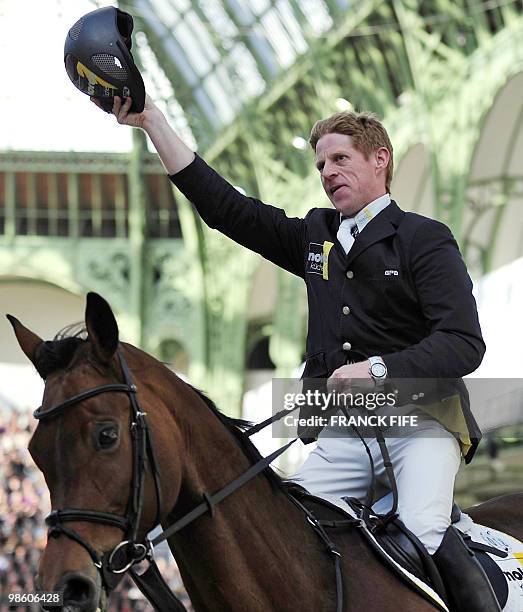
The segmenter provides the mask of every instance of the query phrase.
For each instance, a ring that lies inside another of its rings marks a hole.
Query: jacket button
[[[351,343],[349,342],[344,342],[343,345],[343,350],[346,351],[350,351],[352,347]]]
[[[344,315],[349,315],[350,313],[351,312],[349,307],[347,306],[343,306],[342,311]]]
[[[346,276],[348,279],[352,279],[354,276],[354,272],[351,270],[349,270],[346,272]]]

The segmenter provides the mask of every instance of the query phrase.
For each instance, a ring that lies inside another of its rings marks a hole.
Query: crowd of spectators
[[[29,412],[20,412],[0,406],[0,612],[14,610],[5,604],[8,593],[30,593],[35,591],[34,579],[37,573],[39,559],[46,544],[47,537],[44,519],[50,509],[49,495],[43,476],[34,464],[27,450],[34,423]],[[152,608],[127,576],[109,599],[109,612],[150,612]],[[162,574],[170,586],[179,596],[188,610],[192,609],[182,586],[180,575],[173,560],[165,548],[155,557]],[[38,606],[28,607],[24,610],[37,610]]]

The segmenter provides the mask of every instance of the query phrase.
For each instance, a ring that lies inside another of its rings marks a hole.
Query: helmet
[[[114,7],[104,7],[86,14],[73,25],[66,38],[64,50],[64,60],[67,73],[72,82],[80,91],[98,99],[106,112],[111,112],[114,95],[124,98],[132,97],[131,112],[142,112],[145,104],[145,89],[141,75],[134,62],[131,52],[131,35],[133,28],[132,16]]]

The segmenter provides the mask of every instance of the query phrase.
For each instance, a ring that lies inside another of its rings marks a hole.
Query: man
[[[402,386],[401,413],[420,416],[421,426],[412,434],[386,440],[398,486],[400,518],[433,555],[448,588],[453,610],[475,612],[500,609],[480,564],[470,554],[450,523],[454,481],[462,453],[468,463],[480,439],[461,378],[478,367],[485,352],[470,279],[451,231],[442,223],[402,210],[389,198],[393,167],[393,149],[385,129],[373,114],[341,112],[314,125],[310,140],[322,185],[335,209],[312,208],[304,219],[288,218],[282,210],[242,195],[183,144],[148,97],[143,113],[129,114],[131,99],[122,104],[116,97],[113,110],[119,122],[144,129],[152,140],[173,183],[192,201],[205,223],[305,280],[308,294],[309,316],[305,377],[330,377],[331,381],[365,379],[381,384],[387,379],[459,379],[453,394],[411,393],[417,387]],[[332,436],[324,429],[315,448],[297,475],[311,493],[364,498],[370,479],[368,456],[360,440],[349,436]],[[368,443],[380,479],[384,474],[383,460],[377,441],[369,438]]]

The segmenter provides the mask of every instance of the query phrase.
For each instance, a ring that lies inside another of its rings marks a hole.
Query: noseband
[[[44,410],[40,407],[34,413],[34,417],[41,421],[49,420],[63,414],[67,409],[88,399],[104,393],[125,393],[130,399],[130,429],[132,445],[132,474],[131,491],[124,516],[87,509],[66,508],[53,510],[45,520],[49,528],[48,533],[50,537],[57,537],[62,534],[77,542],[87,551],[100,573],[105,587],[111,590],[115,587],[121,576],[134,565],[153,555],[148,539],[145,543],[137,541],[138,531],[143,508],[145,471],[148,463],[154,479],[157,507],[154,526],[158,525],[161,505],[161,495],[157,465],[154,455],[145,413],[141,408],[137,395],[137,388],[133,382],[128,366],[120,350],[117,353],[125,382],[104,385],[82,392],[54,407]],[[119,528],[124,534],[124,539],[111,550],[100,556],[88,542],[76,531],[63,524],[67,522],[91,522]]]

